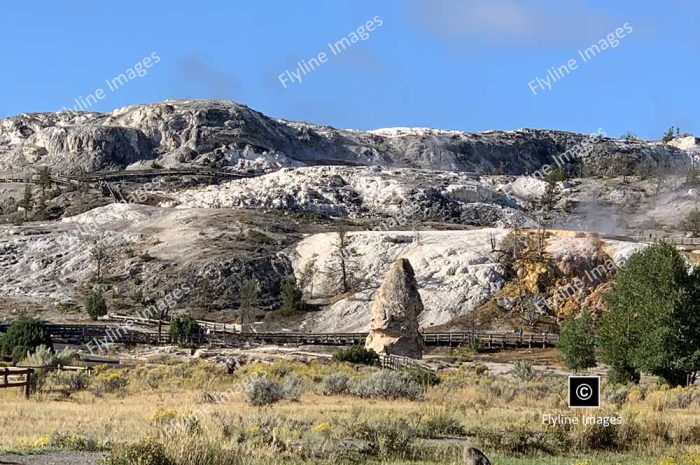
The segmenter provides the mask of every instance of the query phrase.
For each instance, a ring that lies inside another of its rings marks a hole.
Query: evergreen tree
[[[289,316],[295,313],[303,311],[305,307],[305,304],[303,300],[303,293],[299,288],[294,277],[289,277],[282,282],[281,291],[282,304],[280,309],[283,315]]]
[[[51,188],[52,184],[51,171],[49,167],[44,167],[40,169],[38,183],[42,190],[42,194],[45,198],[46,190]]]
[[[201,328],[196,320],[189,314],[174,319],[171,323],[170,328],[170,332],[175,341],[184,346],[192,346],[197,342],[196,340],[201,333]]]
[[[86,311],[90,316],[93,320],[97,320],[98,317],[107,315],[108,311],[107,306],[101,291],[97,290],[91,292],[86,299],[85,304]]]
[[[24,220],[26,221],[28,217],[28,212],[32,210],[34,205],[33,194],[32,189],[30,184],[26,184],[23,197],[18,203],[18,207],[24,208]]]
[[[686,231],[692,233],[694,237],[700,235],[700,209],[694,208],[689,211],[682,223],[682,226]]]
[[[37,319],[25,317],[22,317],[11,324],[6,333],[0,339],[0,354],[7,357],[13,356],[13,362],[17,363],[29,353],[33,353],[37,347],[43,345],[53,350],[52,340],[49,332],[44,323]]]
[[[239,301],[241,330],[245,331],[249,330],[252,323],[251,312],[259,293],[259,289],[258,282],[254,279],[247,279],[241,284],[239,292]]]

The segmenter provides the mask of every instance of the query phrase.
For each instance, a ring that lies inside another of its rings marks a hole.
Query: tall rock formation
[[[404,258],[398,258],[391,266],[373,302],[370,330],[366,343],[366,347],[380,353],[405,356],[415,358],[422,358],[423,346],[423,339],[418,327],[418,316],[424,309],[420,295],[418,291],[413,268],[408,260]]]

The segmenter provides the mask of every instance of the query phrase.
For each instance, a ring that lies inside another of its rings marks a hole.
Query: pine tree
[[[244,331],[249,330],[252,323],[251,312],[259,293],[259,287],[258,282],[254,279],[247,279],[241,284],[239,292],[239,301],[241,330]]]
[[[281,291],[282,304],[280,310],[283,315],[288,316],[303,311],[305,307],[305,304],[303,300],[303,293],[299,288],[294,277],[289,277],[282,282]]]
[[[33,194],[32,189],[30,184],[26,184],[25,187],[23,199],[18,202],[18,207],[24,208],[24,220],[26,221],[28,217],[28,212],[32,210],[34,205]]]
[[[102,294],[99,290],[95,291],[92,291],[88,296],[85,302],[86,311],[90,316],[93,320],[97,320],[101,316],[107,315],[108,311],[106,303]]]
[[[51,188],[52,184],[51,171],[49,167],[44,167],[40,169],[38,183],[42,190],[42,194],[45,198],[46,190]]]

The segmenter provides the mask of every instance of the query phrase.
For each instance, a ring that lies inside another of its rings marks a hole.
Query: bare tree
[[[42,196],[45,197],[47,189],[51,188],[53,182],[51,175],[51,171],[49,167],[42,167],[38,173],[38,183],[41,188],[42,192]]]
[[[111,248],[107,243],[103,234],[95,243],[90,251],[90,255],[96,266],[96,273],[95,277],[97,283],[101,282],[102,278],[102,273],[104,265],[110,258]]]
[[[521,318],[522,322],[530,327],[530,328],[534,328],[539,321],[540,317],[540,312],[536,304],[531,297],[535,296],[528,296],[528,298],[523,299],[521,305]]]
[[[306,262],[302,269],[300,274],[299,285],[301,289],[307,291],[307,297],[312,300],[313,296],[313,291],[314,281],[315,275],[317,271],[317,254],[314,253]]]
[[[143,299],[143,304],[149,309],[149,313],[152,309],[153,311],[148,317],[156,316],[158,321],[157,326],[158,337],[158,341],[160,341],[162,335],[163,323],[168,320],[171,308],[170,307],[165,300],[161,300],[160,305],[156,298],[151,297],[147,297]],[[160,298],[164,296],[164,294],[161,290]]]
[[[349,234],[345,225],[341,224],[337,232],[336,242],[333,245],[334,249],[332,256],[334,263],[328,271],[329,275],[336,281],[337,286],[341,293],[347,293],[355,289],[359,284],[357,276],[357,251],[352,247],[353,239]]]
[[[32,210],[34,205],[34,200],[33,193],[31,185],[28,182],[25,187],[23,198],[17,203],[17,207],[20,207],[24,209],[24,220],[26,221],[28,218],[28,212]]]
[[[210,310],[213,306],[213,302],[216,296],[215,289],[210,279],[205,275],[200,281],[198,288],[198,302],[201,307],[206,310]]]

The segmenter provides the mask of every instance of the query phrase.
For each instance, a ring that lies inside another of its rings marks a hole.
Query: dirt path
[[[0,454],[0,465],[97,465],[100,459],[106,453],[98,452],[54,452],[44,454],[32,455]]]

